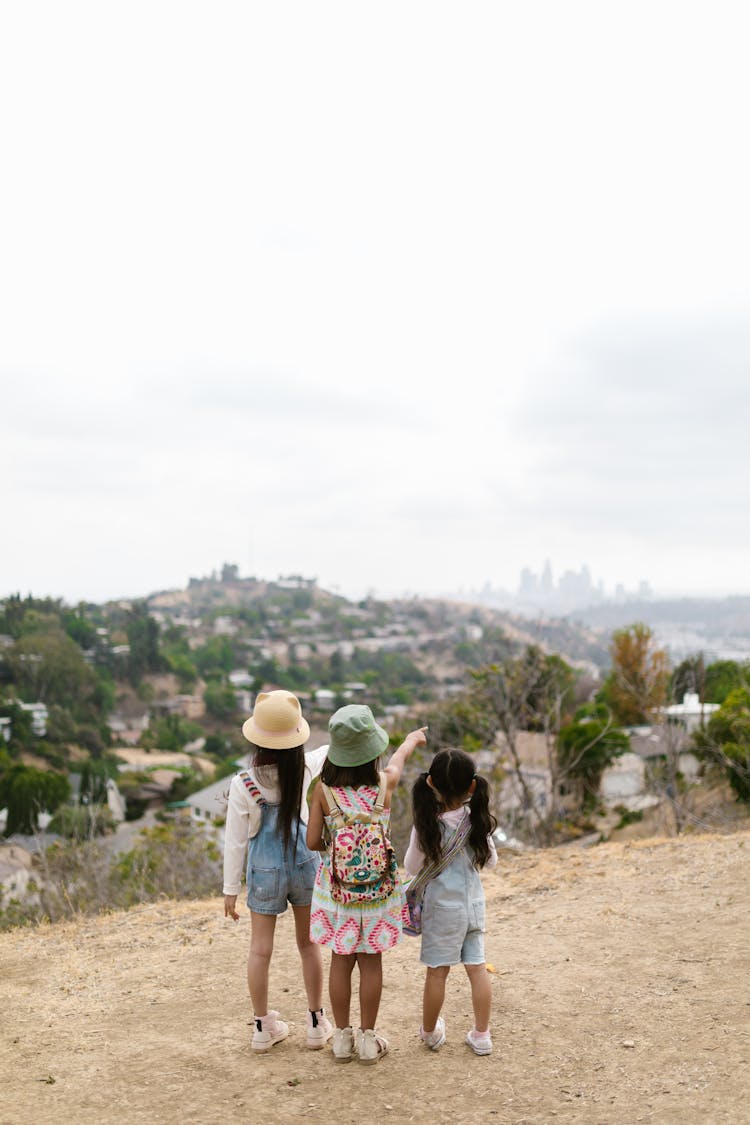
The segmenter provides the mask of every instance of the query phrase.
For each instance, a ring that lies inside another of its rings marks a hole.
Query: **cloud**
[[[622,525],[641,534],[649,531],[691,532],[744,524],[742,513],[750,499],[749,456],[745,430],[750,394],[750,324],[708,322],[688,324],[622,324],[611,326],[577,342],[559,362],[554,378],[548,371],[529,384],[527,397],[516,415],[519,440],[527,445],[531,464],[527,496],[538,512],[563,509],[574,521],[588,517],[602,527]],[[687,514],[692,512],[700,520],[698,529]]]

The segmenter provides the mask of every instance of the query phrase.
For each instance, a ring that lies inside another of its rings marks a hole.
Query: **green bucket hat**
[[[349,704],[336,711],[329,721],[329,745],[327,757],[332,764],[342,767],[353,767],[365,764],[380,756],[389,744],[389,737],[386,731],[377,724],[369,706],[358,704]]]

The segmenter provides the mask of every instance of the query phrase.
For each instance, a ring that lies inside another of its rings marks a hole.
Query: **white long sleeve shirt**
[[[404,860],[404,866],[410,877],[418,874],[425,862],[425,856],[419,846],[415,828],[412,828],[408,847]],[[439,819],[453,832],[460,824],[464,814],[464,805],[456,809],[447,811],[439,815]],[[492,868],[497,864],[498,860],[496,848],[493,840],[488,835],[488,841],[490,848],[490,855],[485,867]]]
[[[248,841],[256,835],[260,829],[262,815],[260,807],[251,796],[239,775],[235,775],[230,784],[226,817],[223,871],[223,894],[236,896],[240,891]],[[307,801],[307,793],[312,780],[320,774],[328,749],[327,744],[319,748],[305,753],[305,765],[300,815],[301,823],[307,824],[309,812]],[[252,767],[248,770],[265,800],[270,804],[278,804],[280,799],[278,784],[272,780],[276,767],[260,767],[257,771]]]

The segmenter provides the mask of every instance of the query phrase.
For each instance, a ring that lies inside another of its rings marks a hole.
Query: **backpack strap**
[[[245,771],[240,771],[239,775],[248,792],[257,805],[262,808],[267,807],[267,802],[263,797],[255,782],[249,773]]]
[[[321,786],[328,808],[328,814],[337,822],[336,827],[341,827],[345,821],[344,814],[339,805],[331,788],[321,781]],[[385,772],[379,772],[379,786],[372,812],[381,815],[384,810],[384,804],[387,791],[387,776]]]
[[[321,788],[328,807],[328,813],[336,823],[336,827],[342,827],[344,824],[344,816],[342,811],[336,800],[334,795],[330,787],[321,781]]]
[[[384,807],[387,790],[387,783],[388,779],[386,774],[384,771],[379,773],[380,783],[374,806],[373,811],[380,814],[384,812]]]

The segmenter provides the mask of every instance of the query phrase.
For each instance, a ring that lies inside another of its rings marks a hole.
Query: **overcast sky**
[[[53,2],[0,8],[0,596],[13,592],[100,600],[176,587],[229,561],[246,574],[303,573],[345,593],[446,592],[485,583],[516,589],[521,566],[589,567],[608,586],[648,579],[657,591],[750,592],[750,348],[747,9],[743,2],[414,3]]]

